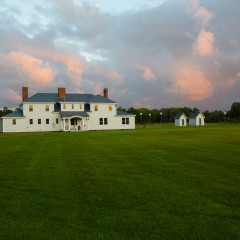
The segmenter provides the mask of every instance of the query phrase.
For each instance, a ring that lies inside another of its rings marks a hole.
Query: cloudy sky
[[[29,95],[39,92],[57,92],[57,87],[66,87],[67,93],[101,93],[104,86],[109,88],[109,97],[118,102],[120,106],[141,108],[184,107],[197,107],[201,110],[228,110],[233,102],[240,100],[240,0],[123,0],[119,1],[107,0],[40,0],[36,1],[28,0],[0,0],[0,107],[17,107],[21,100],[21,86],[29,86]]]

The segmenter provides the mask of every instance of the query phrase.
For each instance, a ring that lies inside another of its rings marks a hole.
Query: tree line
[[[13,112],[13,110],[9,109],[6,107],[2,108],[4,109],[0,109],[0,117],[1,117],[8,114]],[[15,110],[17,110],[16,108]]]
[[[174,122],[174,117],[179,113],[183,113],[187,116],[188,116],[192,113],[197,112],[200,110],[197,108],[190,108],[186,107],[180,108],[170,108],[154,109],[140,108],[136,109],[132,107],[131,107],[127,109],[120,107],[119,106],[118,110],[130,113],[136,115],[136,123],[150,123],[148,122],[155,123],[163,123]],[[205,121],[210,123],[217,122],[225,122],[223,121],[232,122],[240,122],[240,102],[234,102],[231,106],[230,110],[225,112],[216,110],[215,111],[211,111],[207,110],[203,112],[201,113],[203,113],[205,117]]]
[[[142,108],[136,109],[132,107],[131,107],[127,109],[120,107],[119,106],[118,110],[130,113],[136,115],[136,123],[149,123],[147,122],[155,123],[159,123],[163,122],[166,123],[170,122],[174,122],[174,118],[177,113],[183,113],[187,116],[188,116],[192,113],[199,111],[200,110],[196,107],[192,109],[187,107],[179,108],[172,108],[152,109]],[[231,106],[230,110],[225,112],[216,110],[211,112],[212,111],[207,110],[203,112],[203,113],[205,117],[205,121],[210,123],[213,122],[225,122],[223,121],[232,122],[240,122],[240,102],[234,102]],[[14,111],[5,107],[4,107],[0,112],[0,117],[1,117],[10,113]],[[21,108],[17,108],[14,110],[18,110]]]

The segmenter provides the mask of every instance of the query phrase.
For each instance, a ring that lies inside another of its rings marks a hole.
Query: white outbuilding
[[[189,117],[189,126],[204,126],[204,121],[205,115],[204,117],[203,113],[199,112],[194,112],[196,113],[192,113]]]
[[[187,126],[187,116],[183,113],[178,113],[174,118],[175,122],[175,126]]]

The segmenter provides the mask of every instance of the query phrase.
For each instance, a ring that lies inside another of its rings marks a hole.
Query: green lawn
[[[156,124],[142,128],[138,126],[135,131],[116,131],[72,133],[38,133],[0,134],[0,240],[31,239],[35,240],[74,239],[92,240],[125,239],[129,240],[136,239],[156,240],[167,239],[240,239],[240,125],[211,125],[203,127],[185,127],[161,126]]]

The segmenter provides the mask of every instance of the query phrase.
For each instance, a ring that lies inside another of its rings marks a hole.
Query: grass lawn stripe
[[[142,128],[138,125],[136,131],[116,131],[73,133],[46,133],[0,134],[1,157],[0,162],[0,239],[235,239],[239,238],[240,200],[239,181],[240,125],[210,125],[203,127],[178,128],[164,125],[152,124]]]

